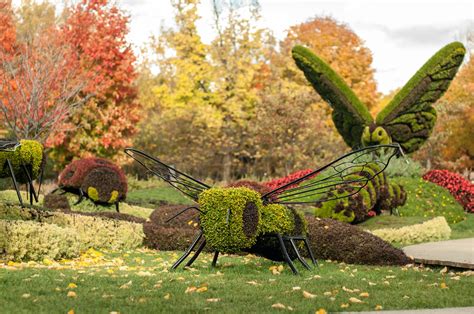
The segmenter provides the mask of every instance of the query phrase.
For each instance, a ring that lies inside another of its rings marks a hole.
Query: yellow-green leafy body
[[[245,187],[231,187],[227,188],[213,188],[203,191],[199,196],[199,203],[201,212],[200,217],[201,226],[207,242],[215,251],[231,253],[240,251],[244,249],[248,249],[255,245],[259,236],[266,234],[291,234],[295,227],[295,220],[294,215],[289,209],[284,206],[276,204],[263,205],[260,193]]]
[[[41,143],[33,140],[20,140],[20,146],[13,151],[0,151],[0,164],[2,167],[0,170],[0,177],[5,178],[10,176],[10,172],[7,163],[7,159],[10,160],[17,180],[22,183],[27,181],[27,178],[23,171],[22,166],[25,165],[29,171],[33,181],[37,178],[40,172],[43,156],[43,147]]]

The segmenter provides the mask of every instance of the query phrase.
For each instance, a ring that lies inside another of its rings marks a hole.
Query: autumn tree
[[[58,37],[55,29],[50,29],[45,35],[39,36],[24,43],[18,43],[14,52],[7,57],[0,52],[0,63],[2,70],[0,74],[0,89],[2,93],[0,100],[0,109],[3,121],[10,134],[18,139],[33,139],[45,143],[52,131],[59,132],[64,132],[64,123],[84,100],[76,98],[78,94],[86,86],[79,73],[79,67],[71,58],[71,51],[67,45],[56,41]]]
[[[51,143],[55,148],[53,155],[58,163],[69,162],[73,157],[80,157],[90,155],[105,157],[115,157],[125,147],[131,145],[131,137],[136,133],[136,124],[139,119],[138,112],[137,91],[134,85],[136,74],[133,64],[135,57],[131,48],[126,39],[129,18],[113,4],[106,0],[83,0],[74,6],[66,9],[66,19],[61,29],[64,40],[72,46],[77,55],[77,61],[88,79],[88,83],[80,97],[90,94],[95,95],[86,102],[84,106],[69,119],[69,124],[81,126],[73,132],[57,134]]]
[[[38,37],[42,36],[49,30],[54,29],[57,25],[57,19],[55,12],[55,6],[51,3],[47,1],[38,2],[33,0],[22,0],[20,5],[16,10],[16,23],[15,23],[18,40],[22,42],[25,42],[33,40]]]

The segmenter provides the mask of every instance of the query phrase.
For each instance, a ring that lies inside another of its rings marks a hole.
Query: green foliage
[[[355,214],[353,210],[351,199],[347,197],[351,192],[343,189],[332,192],[332,195],[342,198],[328,201],[324,201],[316,206],[314,212],[314,216],[322,218],[330,218],[344,222],[353,222],[355,218]]]
[[[414,216],[423,217],[433,217],[444,216],[449,224],[457,223],[465,219],[466,214],[464,212],[463,208],[447,190],[432,183],[426,181],[421,178],[396,177],[391,180],[403,186],[407,194],[407,199],[406,204],[398,208],[399,215],[403,217],[410,217]]]
[[[396,228],[387,228],[372,230],[371,233],[390,243],[406,245],[424,242],[429,242],[445,240],[449,239],[451,234],[451,229],[444,217],[437,217],[428,221],[418,224]]]
[[[20,140],[21,145],[13,152],[5,151],[0,152],[0,164],[2,167],[0,170],[0,177],[4,178],[10,176],[10,175],[6,160],[9,159],[12,165],[17,180],[22,183],[27,182],[27,178],[22,169],[22,165],[26,166],[32,176],[32,179],[36,179],[39,174],[43,157],[43,146],[39,142],[32,140]]]
[[[258,226],[262,219],[261,212],[263,205],[260,194],[247,188],[241,187],[239,188],[212,188],[205,191],[200,194],[199,201],[200,208],[203,213],[200,216],[201,226],[205,234],[207,243],[214,249],[221,252],[236,252],[249,247],[255,244],[258,233]],[[229,218],[227,224],[227,216]]]
[[[292,49],[292,55],[297,65],[304,73],[306,77],[313,87],[321,96],[326,101],[330,104],[333,109],[333,119],[338,130],[348,145],[353,148],[359,146],[364,126],[371,123],[373,120],[369,112],[366,107],[357,97],[338,74],[331,69],[325,62],[318,57],[310,50],[302,46],[296,46]]]
[[[262,207],[261,216],[262,214],[262,221],[260,225],[260,232],[263,234],[277,233],[284,234],[290,234],[295,228],[295,220],[293,216],[293,212],[286,207],[278,204],[269,204]]]
[[[393,158],[388,165],[384,172],[386,176],[391,178],[398,177],[402,177],[419,178],[426,172],[423,166],[417,161],[407,157],[408,158]]]

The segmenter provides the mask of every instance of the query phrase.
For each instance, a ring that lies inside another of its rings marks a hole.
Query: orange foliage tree
[[[135,57],[131,48],[126,39],[129,18],[113,4],[106,0],[84,0],[66,11],[67,18],[62,29],[62,35],[65,41],[71,45],[77,54],[77,60],[81,65],[88,81],[82,96],[92,93],[94,95],[69,120],[70,124],[80,126],[75,131],[64,134],[57,134],[50,143],[54,148],[52,155],[58,163],[67,163],[75,157],[83,157],[91,155],[106,157],[116,157],[121,149],[131,144],[131,138],[136,132],[136,124],[139,119],[138,112],[137,91],[134,85],[136,74],[133,64]]]

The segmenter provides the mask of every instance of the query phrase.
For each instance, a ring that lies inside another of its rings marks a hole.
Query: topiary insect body
[[[325,62],[307,48],[298,45],[293,48],[292,55],[298,67],[303,71],[306,78],[317,92],[333,108],[332,117],[337,129],[347,144],[354,149],[366,146],[382,144],[399,143],[405,153],[412,153],[419,149],[429,137],[434,127],[437,118],[436,111],[432,105],[445,93],[463,61],[466,50],[460,42],[454,42],[447,45],[434,54],[379,113],[374,120],[367,107],[355,94],[339,75]]]
[[[80,196],[76,204],[78,204],[85,198],[89,199],[97,205],[108,206],[115,205],[117,212],[119,211],[119,202],[125,200],[127,191],[127,181],[124,172],[117,166],[108,160],[100,158],[85,158],[71,162],[61,173],[58,178],[58,188],[55,190],[61,190],[66,193],[70,193]]]
[[[322,201],[322,197],[342,186],[351,187],[351,191],[341,196],[325,197],[324,202],[354,196],[387,166],[390,159],[398,153],[400,148],[396,145],[379,145],[354,151],[341,157],[329,164],[311,172],[303,177],[263,194],[244,186],[238,187],[211,187],[143,152],[129,147],[125,152],[143,166],[151,173],[159,177],[195,201],[198,205],[183,209],[167,221],[169,221],[188,210],[192,209],[199,210],[200,230],[186,251],[173,265],[172,269],[176,268],[188,257],[198,244],[196,251],[186,265],[190,267],[207,244],[215,252],[212,266],[216,264],[219,253],[234,253],[242,251],[251,252],[273,260],[285,261],[296,275],[297,270],[292,261],[297,258],[305,268],[311,269],[299,252],[299,247],[305,246],[314,264],[316,263],[307,240],[307,223],[302,212],[291,207],[295,205],[312,205]],[[355,176],[368,167],[368,163],[378,163],[379,170],[371,175]]]
[[[33,140],[19,140],[21,141],[2,139],[0,142],[0,178],[6,178],[11,177],[14,186],[21,206],[23,206],[23,200],[19,188],[19,184],[26,183],[28,192],[29,192],[30,204],[33,204],[33,199],[38,202],[39,187],[36,192],[33,183],[33,181],[39,177],[41,177],[43,164],[43,147],[41,143]],[[40,180],[40,185],[41,187],[41,178]]]

